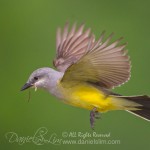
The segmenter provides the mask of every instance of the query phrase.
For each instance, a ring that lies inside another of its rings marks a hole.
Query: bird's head
[[[38,88],[46,88],[51,79],[51,77],[52,79],[55,73],[54,72],[56,71],[52,70],[54,69],[48,68],[44,67],[46,68],[41,68],[34,71],[30,76],[28,80],[25,84],[21,89],[21,91],[25,90],[31,87],[35,88],[35,90]]]

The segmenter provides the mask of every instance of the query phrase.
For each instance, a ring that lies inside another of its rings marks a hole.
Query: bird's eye
[[[34,77],[34,80],[38,80],[38,77]]]

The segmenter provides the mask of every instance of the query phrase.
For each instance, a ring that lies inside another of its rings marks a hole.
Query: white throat
[[[60,72],[57,71],[52,69],[52,71],[47,75],[50,77],[45,80],[47,81],[44,81],[44,85],[43,88],[53,95],[59,98],[63,98],[62,94],[59,88],[58,87],[58,83],[61,79],[63,77],[64,73]]]

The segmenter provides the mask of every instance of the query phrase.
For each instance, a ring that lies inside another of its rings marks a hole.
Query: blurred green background
[[[0,73],[1,88],[0,121],[0,149],[9,149],[13,150],[20,149],[38,150],[55,149],[75,149],[80,148],[88,150],[89,149],[109,149],[114,150],[119,149],[148,149],[150,146],[150,123],[134,116],[126,112],[120,111],[110,112],[102,115],[102,118],[96,122],[95,131],[98,133],[111,133],[111,139],[117,139],[121,141],[121,144],[117,145],[101,144],[90,145],[86,144],[80,145],[75,144],[69,145],[61,145],[57,146],[52,144],[45,144],[41,146],[37,146],[33,142],[24,144],[21,146],[16,142],[11,144],[5,137],[5,133],[12,131],[17,133],[19,137],[32,136],[39,127],[47,127],[49,134],[56,133],[60,139],[63,132],[84,132],[92,133],[89,123],[89,111],[72,107],[59,102],[55,97],[51,96],[46,91],[38,90],[35,94],[34,90],[31,90],[31,99],[28,104],[28,91],[22,92],[19,91],[21,87],[26,81],[31,72],[37,68],[47,66],[52,67],[52,61],[55,55],[55,34],[58,26],[64,26],[65,22],[68,21],[72,23],[76,21],[80,23],[85,22],[87,27],[91,27],[96,36],[100,35],[101,31],[106,30],[108,34],[115,31],[115,38],[124,37],[124,42],[128,42],[129,55],[131,56],[132,64],[132,73],[131,80],[121,87],[115,89],[115,92],[125,95],[147,94],[150,95],[150,68],[149,70],[150,61],[150,1],[146,0],[124,0],[61,0],[0,0]]]

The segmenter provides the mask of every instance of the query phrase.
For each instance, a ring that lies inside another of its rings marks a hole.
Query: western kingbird
[[[30,87],[34,87],[35,89],[40,88],[47,90],[50,93],[58,98],[63,102],[67,104],[86,109],[90,110],[90,122],[92,129],[94,126],[94,122],[97,117],[99,112],[105,112],[113,110],[125,110],[150,122],[150,97],[145,95],[135,96],[124,96],[111,92],[112,88],[119,86],[128,81],[130,77],[130,61],[126,49],[126,44],[120,44],[121,38],[113,42],[110,42],[113,36],[113,33],[104,41],[105,32],[103,32],[98,40],[95,40],[95,36],[91,32],[90,28],[84,31],[84,24],[80,25],[77,29],[75,23],[69,30],[69,25],[67,22],[64,29],[58,28],[56,38],[56,57],[53,63],[58,71],[51,68],[46,67],[35,70],[30,76],[28,80],[21,90],[22,91]]]

